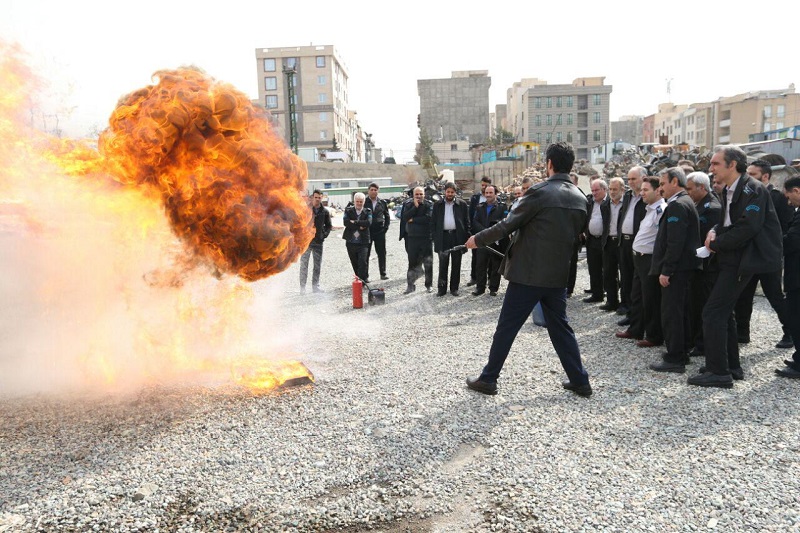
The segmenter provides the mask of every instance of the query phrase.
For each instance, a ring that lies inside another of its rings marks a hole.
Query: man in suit
[[[623,315],[629,315],[635,306],[641,306],[641,300],[634,304],[631,300],[631,293],[634,270],[632,245],[640,224],[645,214],[645,202],[641,200],[640,191],[642,179],[647,176],[647,170],[640,166],[634,166],[628,172],[628,188],[625,192],[622,199],[622,206],[619,218],[619,233],[620,237],[619,246],[620,298],[620,307],[616,313]],[[618,323],[621,326],[630,324],[630,318],[627,316]]]
[[[785,366],[776,370],[776,374],[782,377],[794,379],[800,379],[800,210],[796,210],[783,238],[784,266],[784,284],[785,284],[788,327],[794,343],[795,351],[792,358],[784,361]],[[785,195],[792,208],[800,207],[800,177],[791,177],[785,181],[784,186]]]
[[[343,216],[344,231],[342,237],[346,242],[347,251],[355,276],[368,283],[367,266],[370,243],[370,228],[372,221],[372,214],[370,209],[365,206],[365,195],[359,192],[354,195],[353,204],[345,209]]]
[[[722,196],[722,221],[706,236],[705,247],[715,254],[720,272],[703,311],[703,324],[706,366],[700,368],[700,373],[688,379],[688,383],[695,386],[729,388],[733,386],[733,378],[743,379],[744,375],[740,364],[735,321],[733,310],[737,299],[754,274],[773,272],[780,269],[782,258],[782,238],[779,221],[768,191],[763,185],[746,174],[747,155],[738,147],[726,145],[715,148],[709,167],[717,179],[725,185]]]
[[[684,373],[688,357],[688,350],[690,343],[687,302],[690,276],[699,265],[699,260],[696,256],[696,251],[700,244],[698,216],[693,202],[686,192],[686,176],[679,167],[662,170],[659,177],[660,193],[667,203],[661,219],[654,247],[651,269],[651,275],[658,275],[661,288],[661,311],[662,327],[667,351],[659,362],[650,365],[650,369],[661,372]]]
[[[584,232],[586,245],[587,261],[590,278],[590,287],[591,295],[583,300],[586,303],[602,302],[604,290],[603,283],[603,250],[606,238],[602,204],[608,202],[608,186],[604,180],[596,179],[591,182],[591,194],[587,201],[587,225]]]
[[[469,219],[470,221],[474,220],[476,210],[479,204],[486,201],[484,194],[485,189],[487,186],[492,184],[492,180],[487,176],[482,176],[480,183],[480,193],[475,193],[470,197],[469,210]],[[474,250],[471,255],[471,261],[470,280],[467,285],[468,287],[476,284],[476,277],[477,255]]]
[[[380,278],[384,280],[388,279],[386,268],[386,244],[385,235],[388,230],[390,222],[389,209],[386,201],[378,197],[379,187],[376,183],[371,183],[368,187],[367,197],[365,204],[372,212],[372,224],[370,228],[370,237],[375,249],[377,255],[380,274]]]
[[[444,198],[433,206],[432,217],[431,221],[434,250],[439,255],[438,296],[443,296],[447,293],[448,285],[448,268],[452,264],[449,287],[452,296],[458,296],[462,255],[461,251],[441,253],[456,246],[463,245],[470,235],[469,207],[462,199],[456,197],[456,187],[454,183],[449,182],[445,185]]]
[[[401,213],[400,240],[405,239],[405,245],[408,257],[407,288],[404,294],[409,294],[415,291],[415,283],[422,275],[423,269],[425,286],[428,292],[432,292],[432,263],[431,216],[433,204],[426,199],[423,187],[416,187],[413,191],[413,198],[407,201],[403,205]]]
[[[691,343],[693,347],[688,356],[699,357],[704,354],[704,346],[702,326],[702,311],[717,277],[718,268],[716,262],[709,257],[701,260],[700,267],[691,275],[689,295],[689,318]],[[692,172],[687,177],[687,193],[693,200],[697,211],[700,231],[700,242],[704,242],[709,231],[719,223],[721,211],[720,202],[712,192],[708,175],[702,172]]]
[[[781,285],[783,271],[779,270],[774,272],[755,275],[745,287],[738,299],[734,309],[737,328],[737,339],[739,343],[748,343],[750,339],[750,321],[752,313],[753,301],[758,282],[760,282],[765,296],[776,314],[783,327],[783,338],[777,343],[776,348],[792,348],[794,344],[786,325],[787,320],[785,299]],[[756,160],[747,167],[747,174],[754,179],[762,183],[768,190],[780,223],[782,233],[785,233],[794,214],[794,209],[789,205],[785,196],[770,183],[771,167],[765,160]]]
[[[471,237],[466,244],[468,248],[474,249],[502,239],[515,232],[513,243],[508,250],[502,264],[504,275],[509,282],[489,353],[488,361],[479,377],[467,379],[467,386],[473,390],[490,395],[497,394],[497,380],[516,336],[537,303],[541,301],[550,338],[568,378],[562,385],[566,389],[586,398],[592,394],[589,377],[581,362],[579,346],[566,317],[566,288],[568,281],[568,269],[574,241],[585,226],[587,205],[586,198],[570,181],[568,173],[572,167],[575,157],[573,147],[566,143],[553,143],[546,148],[546,162],[549,178],[529,189],[513,212],[505,219]]]
[[[500,281],[499,267],[502,259],[500,255],[504,254],[509,242],[508,238],[503,238],[496,242],[490,243],[486,247],[477,250],[476,279],[476,290],[471,294],[476,297],[485,293],[488,278],[488,285],[491,296],[496,296],[499,289]],[[481,203],[476,210],[474,218],[471,222],[472,232],[477,233],[494,225],[505,218],[506,214],[505,205],[497,201],[495,185],[488,185],[483,192],[487,202]],[[491,248],[500,254],[492,252],[486,248]]]
[[[599,308],[604,311],[616,311],[619,306],[619,244],[620,240],[619,225],[622,201],[625,185],[622,178],[615,177],[608,181],[608,201],[601,203],[601,208],[603,224],[603,243],[602,260],[603,284],[606,296],[606,303]]]

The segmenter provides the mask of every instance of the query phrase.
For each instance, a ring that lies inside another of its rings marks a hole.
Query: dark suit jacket
[[[781,226],[782,231],[784,234],[788,231],[789,225],[793,218],[796,210],[791,206],[783,193],[770,184],[766,187],[768,189]]]
[[[708,193],[699,203],[695,205],[698,215],[700,234],[700,244],[703,244],[709,231],[719,223],[721,219],[721,206],[719,201],[715,195]],[[718,270],[716,261],[712,261],[713,256],[702,260],[702,266],[703,270],[710,271]]]
[[[373,217],[370,232],[371,238],[377,234],[385,233],[389,229],[390,220],[389,209],[386,201],[382,199],[378,198],[377,203],[373,209],[372,202],[368,196],[365,200],[365,206],[371,208]]]
[[[668,202],[659,223],[659,227],[654,246],[650,275],[662,275],[671,276],[677,272],[696,270],[700,265],[700,260],[696,256],[696,251],[700,244],[699,220],[694,203],[685,191],[681,191],[675,200]]]
[[[424,200],[415,208],[413,199],[409,199],[403,205],[401,213],[400,230],[400,241],[405,237],[422,237],[431,240],[431,216],[433,204],[428,200]]]
[[[360,217],[357,213],[355,207],[351,205],[346,208],[343,215],[343,219],[344,229],[342,237],[349,243],[354,244],[371,244],[369,229],[371,225],[372,217],[371,211],[368,207],[363,207]],[[359,236],[355,237],[357,231]]]
[[[775,272],[781,269],[782,249],[782,235],[779,221],[767,189],[764,185],[743,173],[733,194],[730,210],[731,226],[723,227],[727,201],[727,194],[722,195],[720,223],[715,227],[716,237],[710,244],[711,250],[717,253],[717,261],[721,269],[732,269],[743,275]]]
[[[498,223],[506,217],[506,206],[496,201],[493,208],[489,209],[487,203],[483,202],[477,207],[474,218],[471,222],[472,232],[475,234]],[[498,242],[491,242],[485,244],[504,254],[510,242],[508,237],[497,239]]]
[[[507,236],[516,231],[512,242],[500,267],[507,280],[526,285],[553,288],[564,288],[568,286],[569,268],[574,248],[574,242],[585,226],[587,215],[587,199],[571,182],[568,174],[555,174],[548,179],[529,188],[513,212],[503,220],[475,236],[476,243],[481,246]]]
[[[794,214],[787,231],[783,238],[784,266],[784,287],[786,291],[800,290],[800,211],[796,211]]]
[[[610,234],[611,210],[612,202],[609,195],[607,195],[604,201],[600,205],[603,225],[603,229],[601,243],[604,248]],[[617,225],[617,235],[620,235],[619,229],[621,225],[622,216],[618,216]],[[621,206],[619,215],[621,215],[622,208]]]
[[[469,206],[462,200],[455,197],[453,210],[456,226],[456,244],[464,244],[470,235],[471,228],[469,216]],[[433,205],[431,224],[434,248],[437,253],[443,251],[444,220],[445,208],[445,200],[443,199]]]

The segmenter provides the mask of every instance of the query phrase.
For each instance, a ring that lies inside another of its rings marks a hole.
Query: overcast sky
[[[643,2],[639,1],[553,3],[549,2],[440,2],[409,0],[400,2],[304,1],[138,1],[0,0],[0,37],[22,44],[38,73],[52,82],[47,96],[59,111],[62,129],[74,136],[86,136],[94,126],[102,130],[119,97],[150,83],[152,72],[194,63],[219,80],[229,82],[254,99],[257,95],[255,48],[329,44],[337,47],[349,73],[350,104],[361,124],[387,156],[392,149],[399,163],[411,159],[417,138],[416,119],[419,108],[416,80],[449,77],[454,70],[488,70],[491,77],[490,106],[505,103],[506,89],[522,78],[540,78],[552,84],[570,83],[577,77],[604,76],[611,86],[611,119],[630,114],[649,115],[667,98],[667,79],[671,79],[671,101],[680,104],[702,102],[751,90],[785,88],[800,81],[793,29],[781,23],[800,16],[800,1],[780,0],[764,4],[764,9],[715,8],[698,1]]]

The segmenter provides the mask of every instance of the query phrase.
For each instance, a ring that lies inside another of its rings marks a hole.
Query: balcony
[[[722,128],[729,128],[731,124],[731,119],[720,120],[719,127]]]

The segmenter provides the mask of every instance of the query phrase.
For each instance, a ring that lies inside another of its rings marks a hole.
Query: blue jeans
[[[489,383],[495,384],[517,334],[537,303],[541,301],[548,332],[553,346],[570,381],[576,385],[589,384],[588,374],[582,366],[579,347],[573,331],[566,316],[566,288],[543,288],[510,282],[507,288],[489,355],[489,360],[481,373],[480,380]]]

